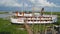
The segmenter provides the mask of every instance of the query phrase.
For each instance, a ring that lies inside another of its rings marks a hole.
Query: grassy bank
[[[9,12],[0,12],[0,14],[7,14]]]
[[[20,28],[20,25],[12,25],[9,20],[5,20],[1,18],[0,19],[0,34],[27,34],[26,30],[22,30],[18,29]]]

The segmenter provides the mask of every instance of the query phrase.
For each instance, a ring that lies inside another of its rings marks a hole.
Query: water
[[[0,18],[4,18],[12,15],[8,14],[0,14]]]

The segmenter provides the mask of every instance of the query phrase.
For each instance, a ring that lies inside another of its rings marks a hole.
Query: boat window
[[[34,20],[35,22],[37,21],[35,20]]]
[[[28,21],[30,21],[29,19]]]
[[[11,16],[16,19],[19,17],[15,16]]]

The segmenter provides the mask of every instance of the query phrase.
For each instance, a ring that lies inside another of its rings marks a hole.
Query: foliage
[[[9,12],[0,12],[0,14],[7,14]]]

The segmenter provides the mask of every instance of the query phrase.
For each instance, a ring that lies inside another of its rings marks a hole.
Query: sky
[[[21,11],[25,10],[28,11],[32,11],[33,9],[31,8],[34,8],[35,11],[40,11],[42,9],[40,8],[45,8],[45,11],[51,11],[60,12],[60,0],[0,0],[0,11]]]

